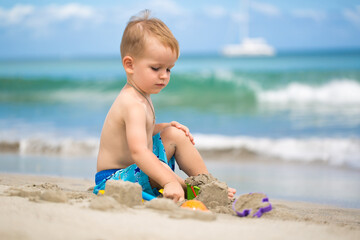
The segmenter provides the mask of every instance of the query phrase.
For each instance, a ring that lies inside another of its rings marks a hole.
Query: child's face
[[[174,66],[177,59],[176,54],[168,47],[163,45],[160,41],[153,37],[148,37],[146,41],[146,45],[145,50],[141,57],[134,58],[133,67],[133,74],[132,79],[139,88],[143,91],[148,94],[154,94],[159,93],[162,89],[166,87],[169,82],[170,78],[170,69]]]

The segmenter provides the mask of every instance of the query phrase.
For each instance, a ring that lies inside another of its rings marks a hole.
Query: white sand
[[[142,205],[131,208],[118,203],[111,197],[97,197],[87,190],[93,186],[93,181],[77,179],[22,175],[0,174],[0,239],[227,239],[326,239],[360,239],[360,209],[343,209],[330,206],[306,203],[282,201],[269,199],[275,209],[259,218],[243,218],[227,215],[214,214],[210,216],[198,214],[192,214],[190,210],[182,211],[167,201],[148,206]],[[106,205],[105,210],[94,210],[97,201],[102,201]]]

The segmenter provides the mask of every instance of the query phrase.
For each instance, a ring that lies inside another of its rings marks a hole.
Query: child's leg
[[[168,161],[170,160],[172,156],[175,156],[176,161],[178,164],[180,169],[185,172],[189,176],[195,176],[199,174],[207,174],[208,171],[202,158],[198,151],[190,141],[183,131],[178,129],[174,127],[168,127],[163,130],[160,134],[166,153]]]
[[[174,127],[168,127],[160,133],[161,137],[166,153],[168,162],[173,155],[181,170],[182,170],[189,176],[195,176],[199,174],[207,174],[208,171],[202,158],[198,151],[190,141],[183,131],[178,129]],[[228,195],[230,199],[234,197],[236,190],[232,188],[228,188]],[[182,182],[179,180],[183,186],[183,180]]]

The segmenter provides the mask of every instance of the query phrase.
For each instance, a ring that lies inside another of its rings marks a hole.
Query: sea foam
[[[241,136],[229,136],[201,134],[195,134],[196,148],[203,152],[219,152],[224,153],[240,150],[250,152],[266,161],[275,158],[290,162],[301,162],[305,163],[320,162],[327,165],[336,166],[343,166],[360,169],[360,138],[281,138],[277,139],[271,138],[260,138]],[[23,155],[44,155],[75,156],[87,156],[96,157],[99,147],[99,140],[95,138],[76,139],[64,138],[60,138],[54,139],[50,138],[28,138],[19,140],[0,140],[0,152],[11,152]],[[243,159],[236,159],[240,161]]]
[[[241,137],[243,136],[233,137],[218,135],[206,135],[199,134],[195,135],[196,145],[199,150],[228,150],[226,151],[241,149],[254,153],[266,160],[267,157],[276,158],[286,161],[311,162],[321,162],[325,164],[336,166],[348,166],[360,169],[360,139],[356,138],[303,138],[281,138],[277,139],[267,138]]]
[[[344,79],[342,80],[334,80],[325,84],[318,86],[313,86],[302,83],[293,82],[282,88],[273,90],[263,90],[258,93],[258,98],[260,102],[277,103],[284,103],[307,104],[326,104],[337,105],[360,104],[360,83],[353,80]]]

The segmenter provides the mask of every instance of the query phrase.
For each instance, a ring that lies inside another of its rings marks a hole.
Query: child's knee
[[[165,128],[161,133],[161,137],[164,138],[175,140],[179,140],[186,137],[186,136],[183,130],[177,128],[173,126],[172,126]]]

